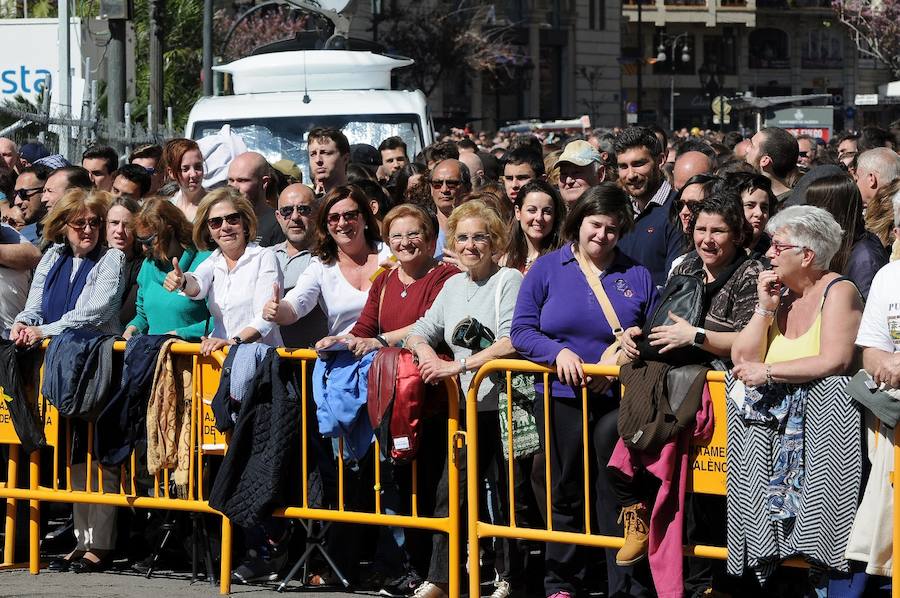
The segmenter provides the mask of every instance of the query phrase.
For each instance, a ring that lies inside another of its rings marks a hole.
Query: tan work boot
[[[618,520],[620,524],[624,519],[625,541],[624,545],[618,552],[616,556],[616,563],[620,566],[631,566],[645,558],[648,552],[649,538],[649,515],[647,506],[642,503],[638,503],[622,509]]]

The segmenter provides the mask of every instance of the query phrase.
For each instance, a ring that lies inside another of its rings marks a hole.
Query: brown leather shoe
[[[631,566],[645,558],[648,552],[649,538],[649,515],[647,506],[642,503],[638,503],[622,509],[618,522],[624,521],[625,537],[624,535],[625,544],[618,552],[616,556],[616,563],[620,566]]]

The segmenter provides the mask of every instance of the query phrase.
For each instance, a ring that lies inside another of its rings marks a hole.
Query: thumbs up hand
[[[273,295],[271,300],[267,302],[263,309],[263,318],[267,321],[276,321],[281,298],[280,287],[278,283],[273,283]]]
[[[177,258],[172,258],[173,270],[168,273],[163,283],[164,288],[168,291],[172,292],[181,290],[183,284],[185,279],[183,271],[181,269]]]

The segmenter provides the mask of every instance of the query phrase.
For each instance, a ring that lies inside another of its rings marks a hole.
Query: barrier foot
[[[232,550],[232,528],[229,518],[222,516],[221,548],[220,577],[220,594],[225,595],[230,594],[231,584]]]
[[[29,562],[21,562],[19,563],[6,563],[0,564],[0,571],[19,569],[19,570],[29,568],[30,564]],[[41,564],[39,567],[43,565]]]

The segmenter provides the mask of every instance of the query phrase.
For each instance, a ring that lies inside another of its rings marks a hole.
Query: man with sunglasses
[[[312,257],[311,251],[314,247],[317,216],[321,202],[310,188],[304,184],[296,183],[285,188],[279,196],[276,214],[279,223],[286,237],[285,241],[272,247],[284,276],[284,285],[283,294],[292,289],[300,276],[307,269]],[[303,348],[312,346],[320,339],[328,335],[327,317],[318,305],[307,315],[291,325],[280,327],[285,346]]]
[[[42,196],[45,184],[50,174],[50,169],[42,165],[36,165],[29,167],[23,168],[16,179],[14,195],[14,206],[20,208],[24,216],[25,226],[20,232],[33,244],[40,246],[42,242],[42,228],[40,222],[47,212],[46,207],[42,201]]]
[[[468,167],[457,159],[446,159],[435,165],[428,178],[431,189],[431,196],[436,209],[439,228],[437,247],[435,257],[439,258],[444,254],[445,236],[448,219],[454,208],[459,205],[463,197],[471,191],[471,176]]]
[[[161,146],[157,145],[146,145],[138,148],[131,153],[128,158],[128,162],[144,168],[151,178],[151,184],[146,196],[155,196],[164,179],[164,173],[160,165],[162,158],[163,150]]]
[[[228,172],[228,185],[240,191],[249,201],[253,207],[258,223],[256,242],[263,247],[270,247],[282,242],[285,238],[282,228],[275,216],[275,212],[266,201],[266,189],[274,183],[269,164],[262,155],[256,152],[245,152],[236,156],[229,165]]]

